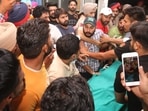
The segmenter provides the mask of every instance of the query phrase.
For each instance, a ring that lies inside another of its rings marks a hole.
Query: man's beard
[[[70,8],[68,9],[72,12],[75,12],[77,10],[74,8]]]
[[[93,33],[86,32],[85,33],[83,29],[83,31],[84,35],[89,38],[94,35],[95,30]]]
[[[52,15],[48,18],[55,19],[56,19],[55,15]]]
[[[59,24],[61,24],[63,26],[67,27],[69,23],[69,21],[67,20],[63,23],[59,22]]]

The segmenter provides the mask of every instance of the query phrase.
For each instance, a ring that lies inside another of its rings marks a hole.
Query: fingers
[[[139,73],[140,79],[141,81],[147,77],[144,71],[142,66],[140,66],[139,69]]]
[[[124,86],[127,91],[131,91],[131,88],[127,86],[126,85],[124,74],[123,71],[120,75],[121,80],[121,84]]]

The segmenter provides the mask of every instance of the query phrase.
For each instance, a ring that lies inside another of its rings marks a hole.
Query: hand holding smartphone
[[[132,86],[139,85],[139,73],[138,69],[139,65],[139,57],[137,52],[132,52],[128,53],[123,53],[122,56],[122,64],[124,76],[125,80],[124,78],[126,85],[127,86]]]

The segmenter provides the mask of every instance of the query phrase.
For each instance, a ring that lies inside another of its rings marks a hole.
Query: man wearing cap
[[[110,8],[106,7],[104,8],[102,8],[100,13],[99,20],[97,22],[97,26],[96,27],[97,29],[101,29],[104,33],[108,34],[108,26],[107,26],[109,23],[111,19],[112,15],[112,10]]]
[[[98,60],[91,58],[87,58],[89,59],[85,62],[79,61],[76,62],[79,64],[77,64],[80,74],[87,80],[91,78],[93,74],[96,74],[98,70],[100,63],[99,65],[99,60]],[[100,37],[103,33],[101,30],[97,29],[96,28],[96,22],[95,18],[91,17],[87,17],[84,21],[83,30],[82,30],[83,32],[86,37],[97,41],[98,39],[99,41]],[[83,42],[84,45],[89,49],[87,50],[93,53],[94,52],[99,52],[99,48],[97,47],[98,46],[87,42]]]

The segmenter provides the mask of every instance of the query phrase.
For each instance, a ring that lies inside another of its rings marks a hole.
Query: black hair
[[[145,12],[144,12],[143,8],[137,6],[131,7],[130,7],[126,9],[125,8],[124,15],[128,15],[129,16],[131,21],[135,21],[134,20],[138,21],[142,21],[146,20]]]
[[[43,13],[49,13],[49,11],[47,7],[42,6],[38,6],[34,8],[33,13],[33,17],[36,18],[40,18],[41,17]]]
[[[10,52],[10,51],[3,49],[0,48],[0,102],[2,102],[2,100],[6,98],[14,91],[17,86],[19,82],[19,72],[18,74],[20,64],[19,63],[19,62],[15,55]]]
[[[79,45],[80,40],[79,42],[79,40],[75,35],[71,34],[66,34],[68,35],[65,35],[58,39],[56,43],[56,47],[58,56],[62,59],[69,59],[73,54],[77,54],[80,48]]]
[[[53,81],[47,88],[42,97],[41,102],[41,111],[94,111],[94,104],[92,96],[88,85],[86,81],[80,76],[76,75],[71,77],[65,77],[59,78]]]
[[[47,21],[42,19],[36,18],[34,19],[33,19],[29,21],[20,27],[18,28],[17,35],[17,43],[19,47],[21,52],[24,56],[25,58],[29,59],[36,58],[41,52],[43,46],[48,43],[49,33],[50,29],[49,31],[49,26]]]

